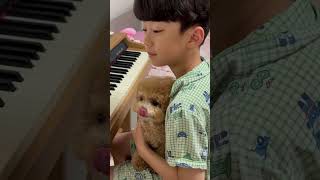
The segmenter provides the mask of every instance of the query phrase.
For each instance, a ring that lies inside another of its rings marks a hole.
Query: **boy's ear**
[[[190,33],[189,37],[188,46],[189,48],[193,48],[197,47],[196,48],[200,47],[201,44],[204,40],[205,32],[204,34],[204,29],[200,26],[195,26],[190,29]]]

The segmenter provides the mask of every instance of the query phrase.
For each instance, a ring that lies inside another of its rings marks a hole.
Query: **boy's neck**
[[[177,79],[184,75],[185,74],[191,71],[198,65],[201,63],[200,53],[199,50],[197,50],[193,52],[189,51],[189,53],[186,53],[186,55],[177,61],[175,61],[179,63],[170,65],[169,66],[174,74],[176,78]]]

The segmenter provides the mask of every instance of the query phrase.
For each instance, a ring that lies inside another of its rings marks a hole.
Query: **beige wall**
[[[141,28],[140,23],[140,21],[136,19],[134,15],[132,10],[133,8],[133,4],[134,0],[111,0],[110,3],[110,30],[116,32],[117,32],[124,28],[131,27],[132,27],[138,30]]]
[[[122,13],[122,14],[110,21],[110,31],[117,32],[124,28],[130,27],[135,28],[138,32],[141,28],[141,22],[137,19],[135,17],[133,13],[132,9],[131,9],[127,11]]]

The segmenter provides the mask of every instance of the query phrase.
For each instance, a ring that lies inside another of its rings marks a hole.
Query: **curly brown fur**
[[[170,94],[172,85],[174,81],[172,77],[149,77],[143,80],[139,86],[137,92],[137,96],[136,101],[133,107],[133,111],[138,112],[138,118],[141,122],[142,128],[144,133],[143,135],[146,142],[149,146],[152,149],[163,158],[165,157],[165,118],[166,110],[170,100]],[[146,162],[135,152],[132,157],[131,163],[132,161],[133,166],[136,170],[141,171],[147,168],[152,170]]]

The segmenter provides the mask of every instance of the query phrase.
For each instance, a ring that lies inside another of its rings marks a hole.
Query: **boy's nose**
[[[152,45],[151,38],[150,40],[149,34],[148,36],[145,32],[144,43],[146,47],[146,48],[150,48]]]

